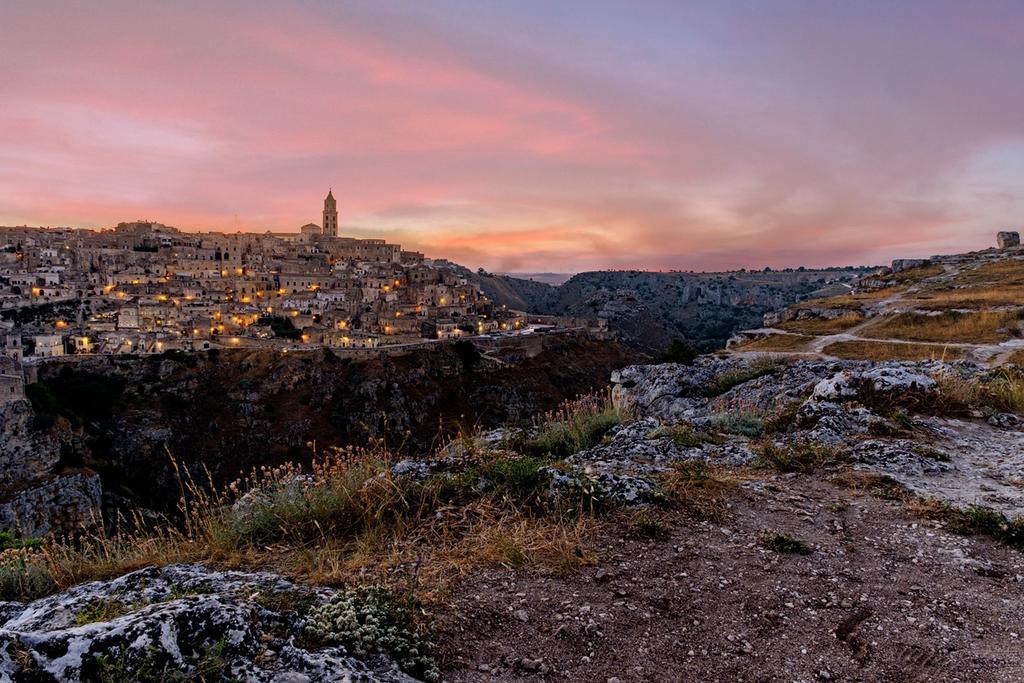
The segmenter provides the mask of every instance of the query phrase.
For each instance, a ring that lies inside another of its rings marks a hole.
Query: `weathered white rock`
[[[324,603],[334,595],[332,590],[301,587],[271,573],[214,572],[198,565],[175,565],[140,570],[111,581],[87,583],[27,605],[1,603],[0,614],[6,619],[0,627],[0,680],[69,681],[100,679],[104,671],[168,672],[188,676],[216,661],[217,672],[206,671],[208,680],[273,681],[356,681],[396,683],[414,680],[397,670],[394,662],[380,656],[365,662],[350,656],[339,646],[302,648],[305,618],[300,605]],[[91,623],[80,617],[99,601],[117,601],[112,617]]]

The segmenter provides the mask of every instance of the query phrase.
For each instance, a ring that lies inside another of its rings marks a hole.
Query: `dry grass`
[[[1024,304],[1024,285],[1011,286],[995,285],[979,287],[966,287],[954,289],[931,290],[919,293],[916,297],[908,300],[914,307],[927,310],[945,310],[963,308],[991,308],[1007,306],[1019,306]]]
[[[986,411],[1020,413],[1024,411],[1024,372],[1011,368],[1001,368],[984,377],[966,380],[956,375],[940,375],[936,377],[940,395],[951,408],[963,410],[974,408]]]
[[[893,286],[871,291],[866,291],[848,295],[842,295],[815,300],[801,304],[802,308],[811,305],[823,308],[830,308],[847,309],[853,311],[862,310],[866,305],[870,305],[903,292],[905,288]]]
[[[951,282],[960,285],[982,285],[1017,286],[1024,285],[1024,260],[1018,259],[1007,259],[984,263],[976,268],[963,271],[955,276]]]
[[[699,460],[676,463],[670,470],[661,477],[660,484],[661,490],[669,504],[700,520],[719,522],[725,519],[728,511],[728,498],[738,486],[738,482],[729,472]]]
[[[1009,364],[1013,364],[1019,366],[1024,367],[1024,349],[1020,349],[1012,352],[1007,358],[1005,362]]]
[[[826,335],[845,331],[863,322],[864,318],[861,314],[854,312],[848,312],[836,318],[829,319],[823,318],[812,318],[791,320],[780,323],[775,327],[791,332],[813,335]]]
[[[968,313],[949,311],[938,315],[930,315],[915,313],[903,313],[888,317],[864,330],[863,336],[873,338],[888,338],[915,341],[976,343],[999,343],[1012,337],[1008,329],[1016,329],[1020,318],[1019,311],[983,311]]]
[[[940,265],[935,264],[931,265],[926,265],[897,272],[885,277],[886,280],[902,283],[915,283],[927,278],[936,276],[942,274],[946,270]]]
[[[361,575],[386,574],[385,568],[412,563],[439,581],[456,576],[473,564],[544,565],[561,572],[593,561],[584,545],[602,506],[596,487],[583,480],[577,488],[553,497],[548,491],[551,476],[541,459],[507,453],[470,456],[457,471],[420,480],[392,477],[389,453],[334,449],[322,455],[308,471],[294,465],[260,470],[221,491],[198,485],[184,474],[181,520],[154,527],[140,518],[73,539],[49,539],[38,548],[25,548],[0,554],[0,598],[31,599],[86,581],[111,578],[145,566],[197,560],[221,567],[264,568],[298,578],[337,583]]]
[[[733,347],[738,350],[749,351],[760,351],[797,352],[805,350],[813,338],[809,336],[793,334],[772,334],[738,344]]]
[[[839,358],[849,360],[875,360],[879,361],[898,360],[955,360],[963,357],[963,350],[942,346],[935,346],[916,344],[905,344],[857,340],[836,342],[824,348],[822,353]]]

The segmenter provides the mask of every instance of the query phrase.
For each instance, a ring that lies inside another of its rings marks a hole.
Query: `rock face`
[[[891,268],[891,272],[899,272],[929,265],[932,262],[928,259],[897,259],[892,261]]]
[[[840,449],[857,467],[888,475],[914,492],[959,506],[981,505],[1012,516],[1024,508],[1024,491],[1015,483],[1024,480],[1024,419],[1004,412],[986,420],[915,413],[915,406],[927,406],[940,389],[936,377],[957,381],[984,380],[989,370],[971,362],[934,362],[803,361],[760,367],[745,358],[703,356],[692,366],[669,364],[626,367],[613,376],[613,401],[642,417],[643,429],[621,430],[610,443],[572,457],[574,461],[587,464],[592,476],[647,477],[675,459],[695,457],[731,465],[752,458],[747,438],[737,434],[726,441],[682,449],[653,437],[664,425],[727,425],[744,413],[763,422],[785,410],[795,413],[790,430],[760,435],[781,447],[810,442]],[[905,413],[898,424],[889,409],[898,404]]]
[[[29,401],[23,399],[0,404],[0,530],[16,532],[24,536],[36,536],[73,531],[98,519],[100,507],[101,489],[98,474],[82,469],[71,470],[61,465],[61,442],[70,437],[65,425],[57,425],[47,430],[39,430],[34,426],[35,416]]]
[[[1018,231],[1002,231],[997,234],[997,247],[1003,249],[1020,246],[1020,236]]]
[[[95,357],[80,361],[72,368],[55,364],[40,368],[40,383],[57,398],[86,394],[96,399],[59,405],[62,413],[80,412],[81,433],[64,442],[76,462],[102,462],[105,490],[128,490],[137,495],[136,504],[162,509],[175,509],[178,487],[169,452],[201,482],[207,468],[220,485],[257,467],[312,458],[311,444],[361,447],[385,437],[389,446],[422,456],[462,424],[490,427],[531,421],[534,416],[553,409],[566,397],[607,387],[608,373],[636,358],[623,345],[566,336],[537,338],[539,353],[532,357],[517,349],[476,354],[471,347],[452,345],[399,357],[353,361],[319,353],[281,355],[261,352],[223,352],[218,356],[195,354],[184,359]],[[94,408],[85,414],[85,402]]]
[[[215,572],[198,565],[175,565],[140,570],[111,581],[87,583],[30,604],[0,603],[0,680],[16,681],[129,680],[123,676],[183,677],[203,675],[204,680],[273,681],[357,681],[391,683],[414,681],[399,671],[393,661],[378,655],[363,661],[349,655],[342,647],[305,644],[306,618],[302,608],[326,603],[335,595],[331,590],[300,587],[276,575],[260,573]]]
[[[462,269],[459,274],[478,284],[492,301],[532,313],[607,320],[608,328],[614,337],[645,353],[660,354],[674,337],[685,338],[703,351],[722,347],[735,331],[757,325],[766,313],[815,295],[843,280],[852,281],[864,271],[825,271],[702,273],[663,273],[632,271],[604,271],[579,273],[558,287],[504,276],[484,276]]]

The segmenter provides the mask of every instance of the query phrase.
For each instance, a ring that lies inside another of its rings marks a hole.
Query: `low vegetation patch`
[[[875,290],[859,292],[854,294],[842,295],[815,300],[811,303],[822,308],[833,308],[846,309],[852,311],[859,311],[886,298],[900,294],[906,288],[894,286]]]
[[[945,411],[949,413],[962,412],[972,409],[978,409],[988,413],[999,413],[1003,412],[1020,413],[1024,412],[1024,369],[1013,367],[1002,367],[985,376],[967,379],[951,374],[936,377],[938,384],[937,395],[944,405]]]
[[[940,275],[945,272],[943,267],[938,264],[926,264],[897,272],[887,275],[886,279],[893,282],[904,283],[915,283],[924,279]]]
[[[114,597],[109,598],[99,599],[91,602],[75,615],[75,624],[82,625],[100,622],[106,622],[128,613],[132,608],[132,606]]]
[[[36,547],[13,547],[0,552],[0,599],[31,600],[85,581],[110,578],[148,565],[200,561],[223,567],[261,567],[298,578],[330,583],[364,574],[384,575],[386,567],[425,563],[424,574],[440,582],[474,564],[544,564],[562,572],[592,561],[585,547],[595,514],[606,507],[596,484],[584,479],[553,494],[550,487],[557,463],[508,452],[480,455],[452,471],[421,478],[392,476],[389,452],[330,448],[307,469],[292,465],[264,468],[222,490],[197,485],[184,475],[180,519],[157,525],[141,519],[123,520],[119,526],[74,539],[51,538]],[[92,605],[81,619],[101,619],[116,604]]]
[[[365,658],[375,654],[384,654],[395,660],[402,671],[421,680],[432,682],[440,680],[440,673],[432,655],[432,649],[426,627],[417,616],[420,607],[411,596],[398,597],[381,586],[361,586],[343,591],[330,602],[311,611],[307,629],[310,635],[324,644],[340,644],[357,657]]]
[[[760,435],[764,430],[764,422],[760,413],[748,410],[740,410],[716,415],[709,424],[717,431],[726,433],[743,435],[752,438]]]
[[[960,359],[964,354],[961,349],[945,346],[935,346],[909,343],[905,344],[898,343],[855,340],[836,342],[825,347],[823,353],[838,358],[848,360],[875,360],[879,361],[900,360],[937,360],[948,361]]]
[[[762,431],[766,434],[774,434],[787,432],[793,429],[797,424],[799,416],[799,411],[804,401],[800,399],[787,402],[781,406],[775,408],[764,417],[762,421]]]
[[[806,541],[792,536],[777,532],[764,532],[761,537],[760,541],[761,545],[767,549],[780,554],[807,555],[812,554],[812,549]]]
[[[614,427],[623,423],[627,417],[624,412],[613,405],[609,393],[585,395],[564,403],[556,410],[544,416],[532,438],[515,440],[507,445],[514,450],[533,456],[555,458],[562,458],[598,445],[606,434]]]
[[[728,500],[739,483],[727,471],[700,460],[677,462],[659,479],[660,490],[667,504],[671,507],[682,510],[695,519],[718,522],[726,518],[729,505]]]
[[[1024,518],[1011,519],[1000,513],[991,509],[979,506],[971,506],[961,509],[939,501],[926,500],[918,502],[913,506],[916,512],[931,519],[942,521],[950,531],[964,535],[979,535],[986,536],[1006,545],[1018,548],[1024,548]]]
[[[978,309],[1008,306],[1019,306],[1024,299],[1024,285],[1008,286],[998,284],[987,286],[978,286],[929,290],[919,293],[911,300],[915,308],[939,311],[953,309]]]
[[[955,284],[972,286],[985,285],[1011,286],[1024,285],[1024,259],[1006,259],[984,263],[975,268],[962,271],[951,281]]]
[[[1011,338],[1022,315],[1020,310],[1008,311],[984,311],[970,312],[946,311],[937,315],[918,313],[903,313],[888,317],[864,331],[865,337],[899,339],[911,341],[975,343],[998,343]]]
[[[846,461],[842,449],[817,442],[809,441],[800,441],[795,443],[778,444],[771,442],[766,442],[756,446],[757,454],[754,464],[755,468],[771,469],[781,472],[809,472],[826,466],[840,463]]]

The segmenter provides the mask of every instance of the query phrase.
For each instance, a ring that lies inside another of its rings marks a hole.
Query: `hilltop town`
[[[339,236],[337,202],[331,192],[324,201],[321,225],[310,223],[291,233],[189,233],[152,221],[133,221],[100,231],[65,228],[0,228],[0,351],[13,358],[47,358],[75,354],[137,354],[205,350],[221,347],[252,347],[285,350],[324,345],[338,349],[365,349],[482,334],[514,333],[527,327],[526,315],[494,304],[448,265],[379,239],[361,239]]]

